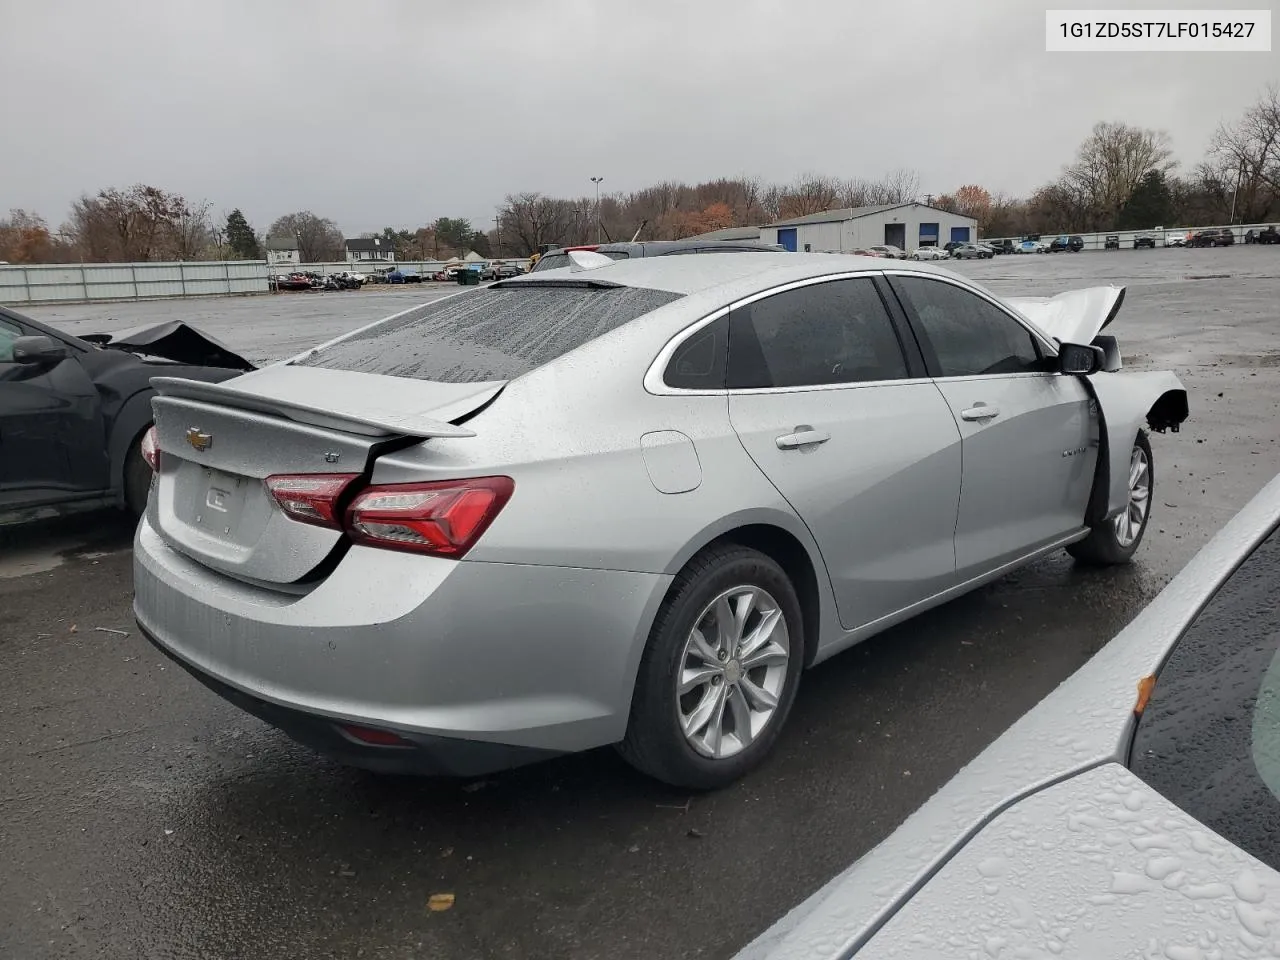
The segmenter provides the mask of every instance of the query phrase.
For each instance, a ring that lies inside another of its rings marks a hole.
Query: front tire
[[[1129,498],[1123,511],[1115,517],[1104,521],[1093,529],[1087,538],[1067,547],[1068,553],[1079,562],[1092,565],[1107,566],[1129,563],[1142,541],[1149,522],[1152,496],[1154,491],[1154,464],[1149,440],[1145,431],[1139,430],[1131,452],[1129,478]]]
[[[776,742],[797,693],[805,647],[800,603],[789,577],[773,559],[757,551],[731,543],[702,551],[678,574],[653,626],[637,675],[626,737],[617,749],[636,769],[674,786],[699,791],[727,786],[758,765]]]

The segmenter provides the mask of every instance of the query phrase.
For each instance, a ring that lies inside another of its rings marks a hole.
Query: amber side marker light
[[[1134,712],[1136,716],[1141,716],[1149,702],[1156,682],[1156,675],[1148,675],[1139,680],[1137,687],[1137,698],[1134,707]]]

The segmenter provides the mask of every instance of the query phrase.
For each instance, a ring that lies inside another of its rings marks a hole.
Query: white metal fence
[[[1155,237],[1157,246],[1167,246],[1170,237],[1186,237],[1190,234],[1206,229],[1231,229],[1236,244],[1244,243],[1246,232],[1252,230],[1256,233],[1270,224],[1259,224],[1226,225],[1189,227],[1163,227],[1146,230],[1118,230],[1100,233],[1068,234],[1046,233],[1040,235],[1041,240],[1050,241],[1059,235],[1080,236],[1084,240],[1084,250],[1104,250],[1106,237],[1117,237],[1121,249],[1132,249],[1135,238],[1141,235],[1151,235]],[[990,237],[982,236],[978,242],[987,242],[998,239],[1011,239],[1015,245],[1020,241],[1020,237]]]
[[[268,269],[263,261],[219,261],[213,262],[36,265],[22,266],[0,265],[0,304],[26,304],[49,302],[81,302],[264,293],[268,292]]]
[[[347,271],[371,275],[374,270],[395,268],[427,278],[445,269],[449,262],[435,260],[369,264],[338,262],[268,266],[264,261],[238,261],[101,264],[0,265],[0,304],[20,305],[44,303],[130,300],[269,293],[269,276],[300,271],[326,275]],[[495,258],[489,263],[515,263],[527,269],[529,261],[525,258]]]

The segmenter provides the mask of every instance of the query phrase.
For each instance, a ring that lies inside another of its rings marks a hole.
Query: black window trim
[[[643,386],[648,393],[659,396],[715,396],[763,394],[859,389],[895,384],[899,385],[932,382],[913,330],[903,327],[906,315],[892,298],[887,297],[883,282],[884,270],[861,270],[836,273],[787,282],[739,299],[716,310],[687,326],[671,337],[659,352],[644,375]],[[720,318],[760,300],[798,288],[842,280],[870,278],[881,299],[907,363],[908,378],[799,386],[740,389],[700,389],[671,387],[665,381],[666,370],[675,353],[685,341]]]
[[[920,278],[946,283],[981,299],[1015,322],[1029,334],[1045,359],[1056,357],[1059,353],[1057,344],[1003,304],[983,291],[953,278],[920,270],[902,269],[884,270],[885,282],[892,291],[922,352],[930,379],[952,382],[974,380],[1028,378],[1062,376],[1061,372],[1055,370],[950,376],[944,375],[931,342],[906,298],[894,282],[896,277]]]

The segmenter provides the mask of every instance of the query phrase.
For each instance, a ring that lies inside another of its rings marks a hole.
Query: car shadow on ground
[[[53,568],[68,560],[94,557],[129,549],[137,523],[120,510],[97,510],[54,519],[0,527],[0,576],[18,576]]]
[[[341,768],[247,718],[239,730],[210,730],[218,773],[204,765],[175,813],[186,820],[180,833],[203,862],[172,890],[180,915],[235,893],[243,934],[270,938],[282,902],[314,919],[297,949],[338,956],[355,945],[427,938],[441,957],[494,955],[520,942],[516,955],[571,955],[579,938],[619,946],[609,956],[730,956],[754,934],[880,840],[981,749],[1112,637],[1156,590],[1139,567],[1105,571],[1077,569],[1066,559],[1051,558],[863,643],[806,674],[798,701],[772,756],[759,770],[726,790],[702,795],[665,787],[632,771],[608,748],[469,781],[384,777]],[[733,888],[735,896],[701,898],[698,911],[672,911],[671,883],[690,891]],[[454,893],[457,903],[448,921],[428,922],[427,897],[437,892]]]

